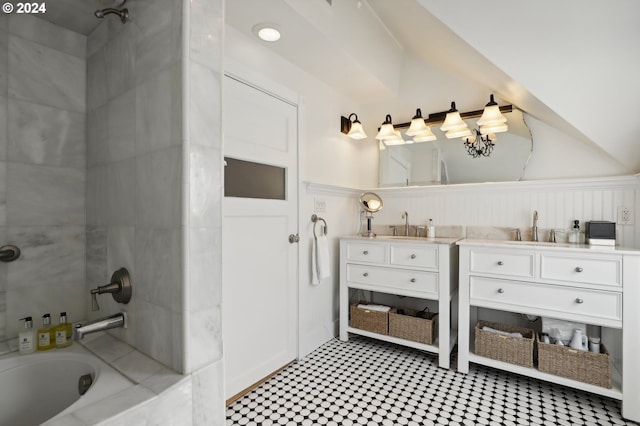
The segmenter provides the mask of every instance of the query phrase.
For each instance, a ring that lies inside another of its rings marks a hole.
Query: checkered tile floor
[[[621,419],[619,402],[584,392],[472,364],[469,374],[465,375],[454,371],[438,368],[435,355],[359,336],[351,336],[348,343],[335,339],[322,346],[300,362],[294,363],[250,393],[227,407],[226,424],[230,425],[368,425],[579,425],[637,425]]]

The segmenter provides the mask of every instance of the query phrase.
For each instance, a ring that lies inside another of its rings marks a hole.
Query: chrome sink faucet
[[[533,214],[533,218],[532,237],[532,241],[538,242],[538,214],[537,210],[534,210]]]
[[[407,236],[409,236],[409,216],[407,211],[404,211],[402,214],[402,219],[405,219],[405,231],[404,235]]]

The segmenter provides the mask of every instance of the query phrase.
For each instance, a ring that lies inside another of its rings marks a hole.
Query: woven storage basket
[[[418,311],[411,309],[403,309],[406,314],[398,314],[395,307],[389,313],[389,335],[395,337],[426,344],[432,344],[437,337],[438,323],[438,317],[437,313],[428,313],[428,318],[421,318],[414,316]]]
[[[475,353],[481,356],[521,366],[533,368],[534,331],[530,329],[505,325],[483,321],[478,321],[475,328]],[[506,336],[493,332],[481,330],[484,325],[494,329],[507,332],[516,332],[521,333],[523,337],[516,337]]]
[[[350,305],[350,325],[351,327],[376,333],[386,335],[389,333],[388,321],[389,317],[389,313],[365,309],[357,307],[357,303]],[[365,304],[368,302],[361,302],[359,304]]]
[[[611,388],[611,375],[610,356],[605,346],[600,342],[600,353],[573,349],[567,346],[563,346],[541,342],[536,335],[536,340],[538,351],[538,369],[543,372],[606,388]]]

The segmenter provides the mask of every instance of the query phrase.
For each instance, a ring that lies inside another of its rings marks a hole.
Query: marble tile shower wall
[[[127,329],[113,331],[116,335],[138,349],[177,371],[183,371],[183,330],[182,180],[183,171],[181,38],[182,26],[182,0],[135,1],[128,5],[131,19],[124,25],[115,19],[104,20],[87,38],[87,230],[87,279],[86,296],[91,287],[107,282],[117,268],[126,267],[132,275],[134,296],[128,306],[118,305],[107,294],[99,297],[100,311],[89,314],[95,318],[125,309],[129,315],[130,325]]]
[[[23,253],[17,261],[0,265],[0,339],[16,337],[20,326],[18,319],[27,315],[34,315],[35,324],[40,324],[40,316],[49,311],[55,318],[60,311],[67,311],[72,321],[84,317],[86,300],[83,296],[85,275],[85,167],[86,151],[85,128],[85,93],[86,37],[28,15],[1,15],[0,20],[0,244],[16,244]]]

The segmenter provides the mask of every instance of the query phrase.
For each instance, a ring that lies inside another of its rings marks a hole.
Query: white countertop
[[[454,244],[460,240],[460,238],[440,237],[424,237],[402,236],[376,235],[378,236],[372,238],[359,236],[351,236],[341,237],[342,240],[357,240],[365,242],[365,241],[391,242],[413,243],[426,244],[445,244],[450,245]]]
[[[459,245],[468,245],[494,247],[502,247],[512,249],[532,249],[541,248],[555,250],[587,251],[591,252],[640,255],[640,249],[631,248],[627,247],[580,244],[541,242],[527,241],[508,241],[498,240],[476,239],[460,239],[455,242]]]

